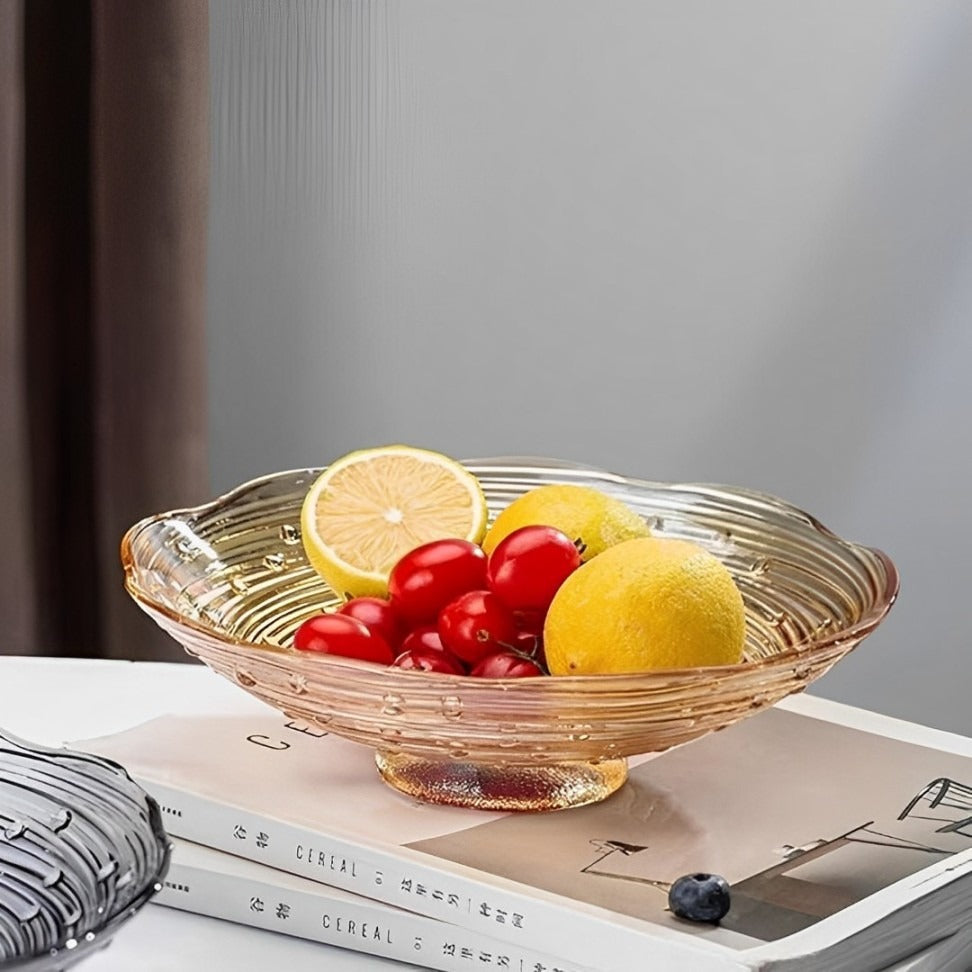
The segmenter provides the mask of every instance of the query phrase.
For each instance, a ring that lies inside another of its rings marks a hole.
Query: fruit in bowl
[[[326,581],[371,593],[355,597],[350,590],[335,619],[325,613],[305,620],[293,638],[296,649],[331,653],[412,670],[499,678],[632,672],[739,663],[745,639],[745,607],[731,574],[717,558],[692,541],[652,537],[644,519],[619,499],[588,486],[550,484],[527,491],[500,512],[479,546],[487,518],[486,501],[477,480],[459,463],[441,454],[397,446],[353,452],[330,466],[309,489],[300,513],[308,558]],[[440,642],[431,653],[411,647],[397,659],[391,649],[415,628],[434,628]],[[522,638],[522,619],[528,619],[534,630]],[[362,620],[357,630],[340,615]]]
[[[408,551],[434,539],[455,538],[478,544],[486,532],[487,504],[478,480],[460,464],[438,453],[406,446],[391,446],[355,451],[331,463],[312,484],[301,508],[302,542],[309,561],[334,591],[346,597],[386,594],[390,568]]]
[[[551,672],[565,675],[639,671],[736,664],[742,659],[745,640],[745,609],[743,599],[728,570],[711,554],[697,544],[685,540],[649,537],[625,541],[607,550],[570,575],[557,592],[547,614],[544,630],[546,658]]]
[[[408,545],[453,538],[480,547],[476,534],[524,495],[548,486],[574,486],[615,498],[639,517],[642,536],[623,538],[573,570],[557,589],[555,600],[624,541],[689,541],[715,557],[730,574],[745,606],[745,646],[739,663],[548,677],[484,677],[440,671],[383,664],[294,647],[294,632],[313,615],[345,613],[367,627],[378,623],[372,604],[352,606],[347,594],[377,598],[381,617],[391,603],[384,580],[403,554],[395,550],[381,562],[382,577],[354,590],[332,586],[314,569],[306,531],[299,525],[313,486],[327,470],[288,470],[253,480],[202,506],[152,515],[131,527],[121,542],[126,587],[143,611],[214,671],[285,714],[370,747],[383,780],[419,800],[496,809],[554,809],[603,799],[626,779],[626,757],[678,746],[754,714],[824,674],[882,622],[897,595],[898,577],[892,561],[879,551],[840,538],[782,499],[727,486],[653,483],[550,460],[511,457],[462,463],[486,499],[487,519],[477,525],[476,488],[467,485],[458,506],[464,527],[446,526],[434,536],[424,532],[441,504],[420,503],[421,488],[406,494],[409,506],[394,505],[404,523],[418,516],[423,529]],[[550,611],[514,609],[514,651],[544,664],[544,623],[557,616]],[[407,623],[397,633],[403,640],[392,652],[415,648],[446,651],[435,622]],[[357,560],[349,533],[342,544],[344,572],[374,574],[374,568]],[[361,510],[365,522],[383,515],[372,501]],[[489,591],[489,558],[484,549],[487,572],[474,589]],[[613,653],[603,634],[597,634],[602,659]],[[435,495],[462,496],[445,484]],[[571,541],[584,540],[554,523]],[[430,474],[434,478],[445,468],[439,460]],[[376,489],[373,475],[361,494]]]
[[[537,524],[546,524],[568,535],[576,544],[583,560],[588,560],[612,546],[625,540],[648,536],[650,531],[644,519],[621,500],[595,488],[574,484],[551,483],[532,489],[517,498],[499,513],[483,540],[483,548],[489,555],[508,536],[521,527]]]

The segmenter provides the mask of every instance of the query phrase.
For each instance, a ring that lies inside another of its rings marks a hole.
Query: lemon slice
[[[311,564],[335,592],[346,596],[386,595],[389,571],[405,553],[422,544],[443,538],[462,538],[478,544],[485,534],[488,513],[485,498],[477,479],[457,461],[439,453],[401,445],[355,451],[331,463],[310,488],[301,508],[302,543]]]

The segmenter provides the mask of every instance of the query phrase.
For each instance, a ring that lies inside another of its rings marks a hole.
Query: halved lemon
[[[302,505],[301,524],[303,545],[310,563],[336,593],[346,596],[386,595],[389,571],[406,552],[425,543],[444,538],[462,538],[478,544],[485,534],[488,514],[485,498],[477,478],[458,462],[442,454],[403,445],[394,445],[352,452],[330,464],[312,485]]]

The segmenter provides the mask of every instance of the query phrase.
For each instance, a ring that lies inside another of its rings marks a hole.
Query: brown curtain
[[[143,515],[205,499],[209,490],[206,457],[205,267],[208,160],[208,6],[205,0],[0,0],[0,495],[0,653],[173,659],[186,657],[135,607],[123,590],[117,546],[124,530]]]

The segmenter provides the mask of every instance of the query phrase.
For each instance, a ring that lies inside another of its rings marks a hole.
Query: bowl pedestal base
[[[379,751],[376,755],[377,768],[384,781],[404,794],[429,803],[498,811],[549,811],[581,806],[603,800],[621,786],[627,778],[627,762],[624,758],[589,762],[582,761],[535,765],[509,764],[499,765],[451,760],[428,759],[405,754]]]

